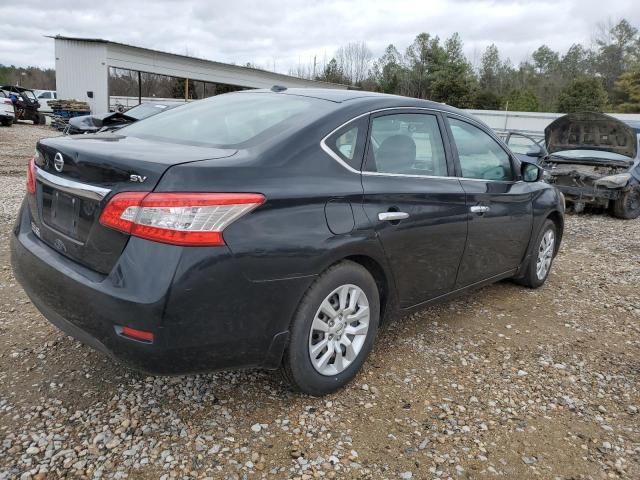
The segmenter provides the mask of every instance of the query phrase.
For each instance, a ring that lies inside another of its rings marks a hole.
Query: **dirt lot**
[[[33,307],[11,274],[8,247],[10,228],[24,190],[24,167],[37,139],[54,131],[24,124],[0,131],[0,426],[0,479],[17,478],[342,478],[532,478],[567,479],[640,478],[640,221],[619,221],[606,216],[569,216],[563,246],[547,286],[534,292],[505,282],[406,318],[383,331],[365,368],[349,388],[321,400],[290,393],[275,373],[251,371],[168,378],[146,377],[129,371],[55,330]]]

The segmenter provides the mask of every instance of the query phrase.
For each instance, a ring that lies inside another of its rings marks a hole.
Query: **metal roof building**
[[[123,95],[114,91],[114,78],[120,73],[125,71],[137,88],[130,89],[129,98],[135,99],[137,103],[145,97],[155,97],[159,95],[143,92],[144,78],[153,78],[157,86],[157,78],[166,78],[173,82],[173,99],[185,100],[193,98],[194,82],[200,82],[203,93],[194,98],[202,98],[216,93],[216,86],[224,86],[228,89],[251,88],[269,88],[276,84],[288,87],[312,87],[346,89],[347,85],[342,85],[302,79],[259,69],[228,64],[143,48],[100,39],[65,37],[59,36],[52,37],[55,42],[55,62],[57,95],[59,99],[73,99],[89,102],[92,112],[107,112],[110,105],[110,95]],[[180,88],[176,91],[175,85],[184,85],[184,95],[180,95]],[[206,93],[208,84],[210,94]]]

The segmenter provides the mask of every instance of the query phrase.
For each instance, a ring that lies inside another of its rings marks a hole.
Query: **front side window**
[[[476,179],[500,181],[508,181],[513,179],[511,164],[509,156],[492,137],[480,129],[468,123],[455,119],[449,118],[449,122],[458,155],[463,177]]]
[[[368,169],[379,173],[433,176],[447,176],[446,158],[442,139],[436,116],[428,114],[406,114],[402,113],[377,117],[372,120],[369,142]]]

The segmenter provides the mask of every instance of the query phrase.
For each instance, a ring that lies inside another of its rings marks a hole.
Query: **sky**
[[[575,42],[590,46],[598,22],[627,18],[635,27],[640,27],[639,0],[446,0],[309,0],[305,1],[289,0],[136,0],[19,0],[19,9],[0,9],[0,64],[23,66],[55,67],[52,35],[98,38],[207,59],[243,65],[249,62],[262,68],[285,73],[299,64],[310,64],[316,55],[319,64],[330,59],[337,48],[350,42],[365,41],[376,57],[380,57],[387,45],[393,43],[402,53],[419,32],[426,32],[444,39],[457,31],[462,37],[466,56],[476,66],[484,49],[493,42],[498,46],[502,55],[516,64],[528,58],[537,47],[544,44],[563,53]],[[0,5],[12,3],[16,0],[0,0]]]

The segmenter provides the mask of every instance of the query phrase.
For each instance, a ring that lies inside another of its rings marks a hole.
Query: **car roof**
[[[468,118],[475,118],[470,115],[458,109],[445,104],[428,100],[361,90],[339,89],[301,88],[288,88],[275,86],[270,89],[258,89],[244,90],[236,93],[271,93],[283,95],[291,95],[307,97],[319,99],[341,104],[345,104],[354,102],[363,103],[369,105],[373,108],[400,107],[417,107],[448,111],[460,114]]]

